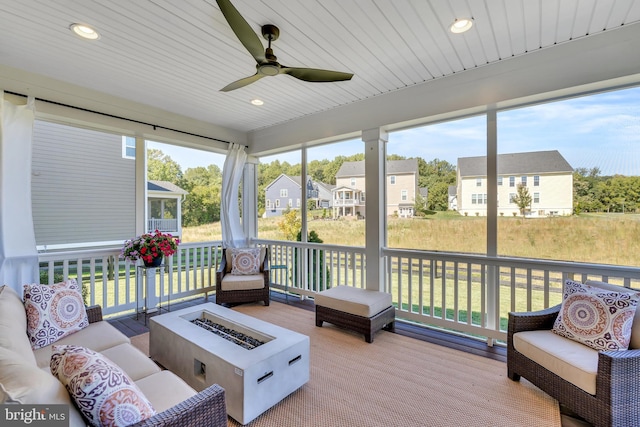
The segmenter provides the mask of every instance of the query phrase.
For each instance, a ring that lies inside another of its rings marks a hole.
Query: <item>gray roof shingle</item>
[[[387,161],[387,175],[406,173],[418,173],[418,160],[414,158],[415,159],[397,160],[391,160]],[[356,161],[354,162],[344,162],[336,174],[336,178],[343,177],[365,176],[365,165],[364,161]]]
[[[545,173],[574,172],[571,166],[557,150],[519,153],[501,154],[497,156],[497,161],[498,175],[544,174]],[[458,169],[461,177],[478,176],[486,176],[486,156],[479,156],[475,157],[464,157],[458,158]]]
[[[154,191],[163,191],[176,193],[183,194],[187,194],[189,193],[185,190],[172,183],[167,181],[163,181],[149,180],[147,183],[147,190]]]

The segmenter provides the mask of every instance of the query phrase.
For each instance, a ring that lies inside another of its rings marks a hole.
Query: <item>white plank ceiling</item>
[[[283,65],[329,69],[354,73],[352,81],[333,83],[306,83],[285,75],[266,78],[243,88],[225,93],[218,91],[228,83],[255,73],[255,62],[236,38],[214,0],[0,0],[0,64],[62,81],[206,122],[245,132],[261,129],[461,72],[634,23],[640,21],[640,1],[628,0],[238,0],[231,1],[259,35],[261,25],[269,23],[280,27],[280,37],[272,46]],[[69,25],[76,22],[90,24],[101,33],[98,41],[85,41],[70,33]],[[474,26],[469,32],[456,35],[447,30],[455,18],[474,17]],[[254,107],[248,102],[255,97],[265,101],[262,107]]]

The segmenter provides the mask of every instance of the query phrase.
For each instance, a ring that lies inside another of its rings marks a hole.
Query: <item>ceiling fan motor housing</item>
[[[258,72],[266,76],[274,76],[279,74],[280,72],[280,67],[276,64],[272,64],[268,63],[266,64],[262,64],[257,66]]]
[[[264,38],[269,41],[274,41],[278,39],[279,37],[279,28],[274,25],[268,24],[261,26],[261,31]]]

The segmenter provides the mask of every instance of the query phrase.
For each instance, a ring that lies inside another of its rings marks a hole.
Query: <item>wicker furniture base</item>
[[[374,333],[382,329],[393,332],[395,331],[395,308],[392,306],[369,318],[348,313],[322,306],[316,305],[315,309],[316,317],[316,326],[322,327],[324,321],[351,330],[355,332],[364,334],[366,343],[373,343]]]
[[[598,369],[596,383],[596,395],[591,395],[538,364],[516,350],[513,345],[513,335],[518,332],[532,330],[551,329],[560,309],[559,305],[539,312],[517,313],[509,313],[507,344],[507,363],[508,377],[516,382],[522,376],[582,418],[597,427],[610,426],[619,427],[640,425],[640,384],[638,377],[640,370],[640,350],[599,352]]]
[[[224,304],[222,303],[233,304],[259,301],[263,301],[266,307],[270,305],[270,287],[266,285],[261,289],[239,290],[234,290],[222,291],[216,287],[216,298],[215,302],[218,304]]]

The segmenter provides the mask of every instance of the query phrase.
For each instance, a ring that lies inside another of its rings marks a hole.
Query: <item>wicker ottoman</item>
[[[374,334],[378,330],[383,329],[394,332],[395,310],[392,304],[391,294],[347,286],[338,286],[321,292],[315,295],[316,326],[321,327],[324,321],[365,335],[365,342],[372,343]]]

